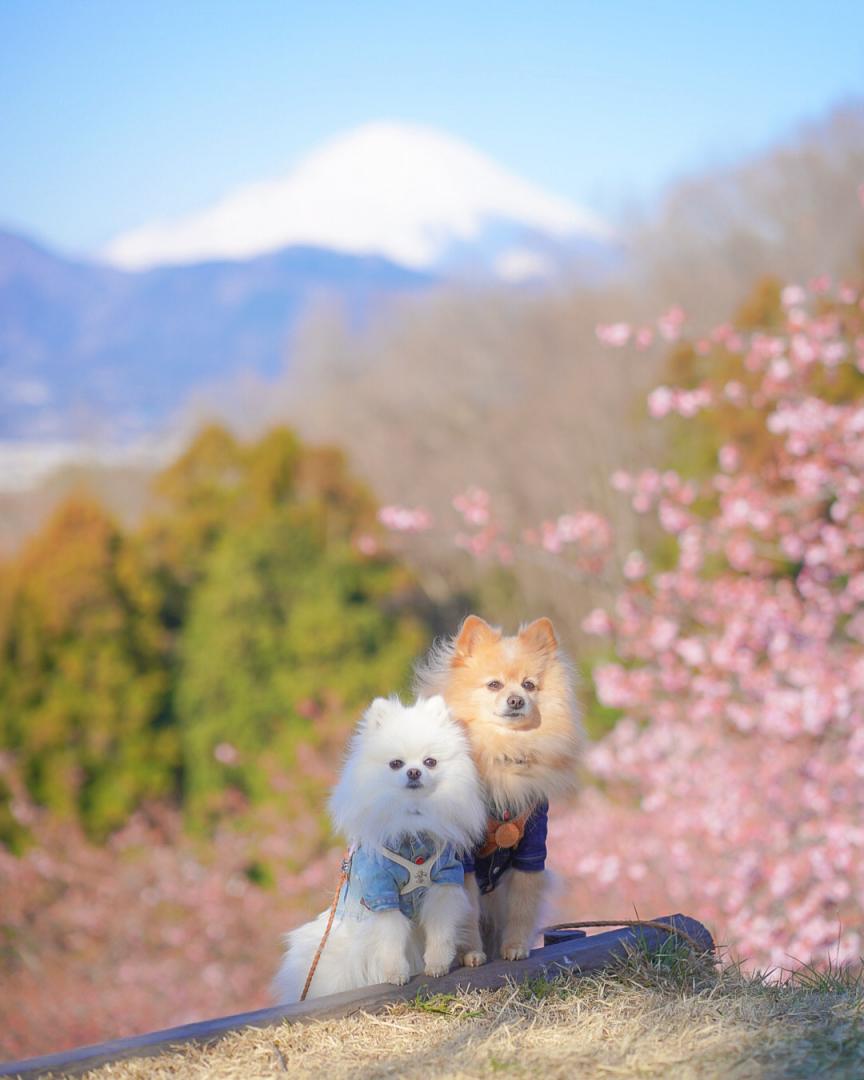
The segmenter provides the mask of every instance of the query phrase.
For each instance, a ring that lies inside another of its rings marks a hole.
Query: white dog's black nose
[[[420,779],[422,774],[420,768],[409,768],[407,771],[407,776],[410,781],[416,781]]]
[[[507,699],[507,704],[510,709],[515,711],[520,710],[524,707],[525,702],[524,698],[516,694],[510,694]]]

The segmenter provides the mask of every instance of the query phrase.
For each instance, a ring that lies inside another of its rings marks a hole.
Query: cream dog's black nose
[[[524,706],[525,703],[524,698],[516,694],[512,694],[508,696],[507,701],[508,707],[513,710],[521,710]]]
[[[420,768],[409,768],[407,771],[407,776],[409,780],[414,781],[419,780],[422,774]]]

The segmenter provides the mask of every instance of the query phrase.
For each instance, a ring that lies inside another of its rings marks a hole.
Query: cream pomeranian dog
[[[472,935],[463,956],[465,965],[474,966],[483,963],[488,955],[514,960],[527,957],[538,930],[547,883],[545,868],[548,799],[569,793],[575,788],[584,735],[575,698],[573,668],[561,651],[550,619],[538,619],[508,637],[476,615],[469,615],[453,638],[438,643],[417,670],[416,687],[423,694],[442,694],[456,719],[466,726],[487,802],[487,834],[465,863],[467,889],[475,915]]]
[[[385,982],[404,984],[413,974],[443,975],[471,939],[472,907],[464,886],[463,858],[483,834],[486,818],[482,790],[464,730],[453,720],[443,697],[433,696],[406,707],[396,699],[376,699],[368,709],[350,743],[345,766],[329,802],[333,824],[349,841],[348,875],[340,893],[334,921],[311,982],[308,998]],[[310,966],[321,942],[329,916],[327,912],[286,935],[287,950],[273,985],[274,997],[282,1004],[299,1000]]]

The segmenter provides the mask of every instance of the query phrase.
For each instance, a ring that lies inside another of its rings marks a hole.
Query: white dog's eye
[[[389,762],[390,769],[397,770],[402,768],[404,764],[403,760],[398,759],[394,759]]]
[[[535,682],[530,679],[524,679],[521,685],[523,689],[530,692],[535,690],[536,686]]]
[[[491,680],[486,684],[488,689],[491,691],[498,691],[502,688],[503,684],[498,680]]]
[[[424,759],[423,764],[428,768],[434,768],[437,764],[437,759],[432,757],[428,757]]]

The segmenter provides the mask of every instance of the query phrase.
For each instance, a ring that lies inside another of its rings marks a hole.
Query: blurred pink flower
[[[785,308],[796,307],[804,304],[807,298],[804,290],[799,285],[788,285],[781,291],[781,301]]]
[[[633,551],[625,559],[622,570],[625,577],[629,580],[638,580],[644,577],[647,571],[647,563],[642,553],[638,551]]]
[[[360,534],[354,541],[355,546],[360,553],[366,556],[373,556],[379,552],[379,544],[375,537],[370,534]]]
[[[600,608],[591,611],[582,622],[582,628],[585,633],[593,635],[605,636],[612,632],[612,623],[610,618],[606,611]]]
[[[411,508],[389,505],[381,508],[378,514],[379,521],[387,528],[396,532],[417,533],[429,530],[432,526],[432,517],[424,508]]]
[[[631,328],[628,323],[620,322],[612,324],[598,324],[596,328],[596,335],[599,341],[606,345],[613,347],[622,347],[626,345],[630,339],[631,335]]]
[[[236,765],[240,760],[240,755],[236,748],[231,744],[227,742],[220,742],[213,748],[213,756],[215,760],[222,764],[229,765]]]
[[[682,308],[674,305],[658,318],[657,323],[659,334],[667,341],[674,341],[679,337],[685,320],[685,314]]]

